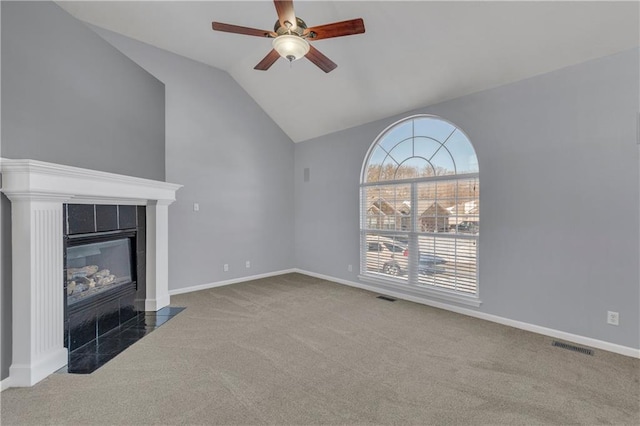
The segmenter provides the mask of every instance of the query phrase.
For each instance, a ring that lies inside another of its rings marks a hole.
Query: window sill
[[[363,282],[373,284],[384,289],[411,296],[424,297],[430,299],[437,299],[441,300],[469,306],[477,307],[481,306],[482,302],[477,296],[467,296],[442,289],[428,288],[410,284],[407,281],[393,278],[380,278],[370,275],[358,275],[359,280]]]

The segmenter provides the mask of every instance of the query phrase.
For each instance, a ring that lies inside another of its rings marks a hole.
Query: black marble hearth
[[[69,352],[69,362],[67,368],[60,372],[66,372],[76,374],[89,374],[98,369],[133,344],[164,324],[186,308],[180,307],[166,307],[156,312],[141,312],[127,322],[105,334],[74,350]]]

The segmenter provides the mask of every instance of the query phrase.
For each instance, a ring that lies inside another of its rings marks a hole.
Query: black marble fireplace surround
[[[145,226],[146,212],[144,206],[66,204],[63,209],[64,223],[64,271],[65,323],[64,346],[69,350],[69,360],[74,359],[74,352],[112,331],[118,329],[140,315],[134,302],[145,298],[146,256]]]

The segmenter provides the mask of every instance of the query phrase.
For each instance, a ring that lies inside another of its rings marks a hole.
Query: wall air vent
[[[586,348],[573,345],[562,342],[557,341],[553,341],[552,346],[558,347],[570,350],[588,355],[594,355],[594,351],[591,349]]]
[[[379,299],[380,299],[391,302],[395,302],[396,300],[396,299],[386,296],[381,295],[376,297]]]

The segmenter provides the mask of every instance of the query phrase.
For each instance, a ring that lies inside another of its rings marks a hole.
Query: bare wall
[[[166,162],[167,180],[184,185],[178,194],[178,200],[169,207],[169,289],[176,290],[285,270],[293,267],[293,160],[294,144],[245,91],[225,72],[97,27],[91,28],[166,84]],[[223,271],[223,264],[229,264],[229,271]],[[194,203],[198,203],[200,211],[194,211]],[[250,269],[245,268],[245,261],[250,261]]]
[[[297,144],[295,148],[295,244],[296,266],[305,270],[354,282],[358,282],[359,242],[358,190],[361,166],[368,148],[382,130],[400,118],[417,113],[435,114],[452,121],[468,133],[478,155],[482,190],[480,194],[482,231],[479,242],[479,288],[482,304],[478,311],[634,348],[640,348],[639,205],[639,162],[636,138],[639,103],[639,53],[636,49],[468,96]],[[620,326],[606,325],[607,310],[620,312]],[[304,168],[310,168],[310,182],[303,182]],[[355,265],[352,273],[347,271],[347,264]]]
[[[1,114],[2,126],[2,156],[6,158],[27,158],[159,180],[165,177],[164,85],[53,2],[2,2],[1,26],[2,84]],[[0,379],[7,377],[10,364],[11,342],[10,219],[10,202],[2,195],[2,234],[1,313],[2,317]]]

